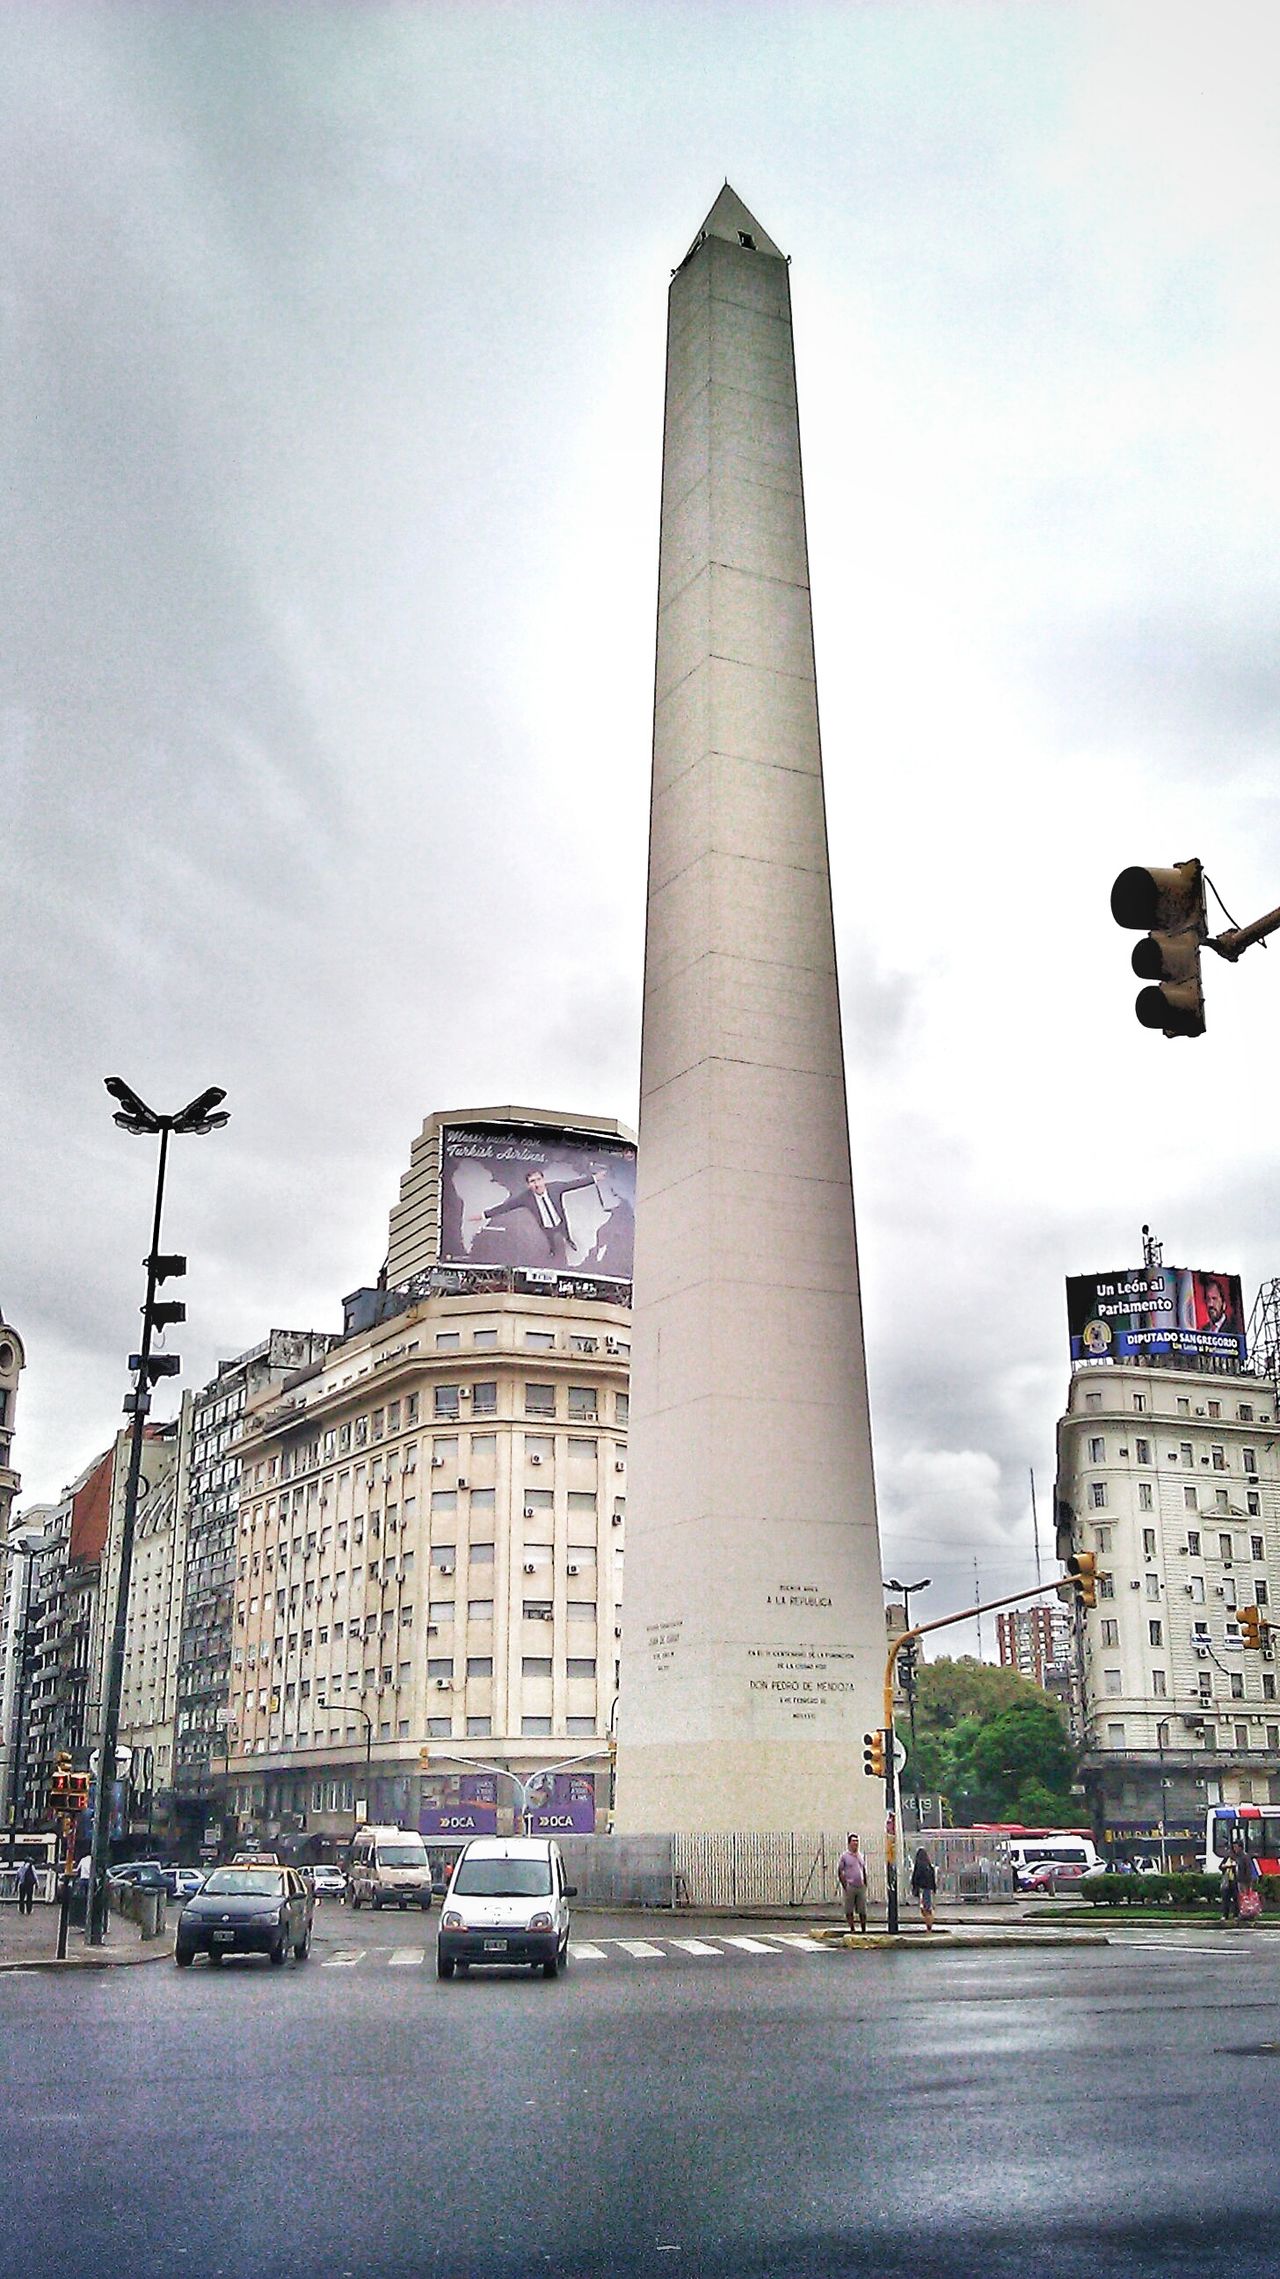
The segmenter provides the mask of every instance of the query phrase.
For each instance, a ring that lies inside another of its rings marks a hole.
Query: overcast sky
[[[1135,1263],[1150,1220],[1174,1262],[1241,1272],[1247,1298],[1280,1267],[1274,1172],[1280,975],[1274,950],[1208,972],[1208,1037],[1174,1044],[1137,1028],[1128,947],[1106,910],[1117,869],[1200,854],[1238,919],[1280,901],[1276,672],[1280,21],[1273,7],[618,3],[10,5],[0,9],[4,538],[0,553],[4,799],[5,1209],[0,1301],[28,1348],[15,1451],[27,1501],[57,1493],[116,1429],[140,1295],[154,1155],[113,1128],[100,1079],[115,1070],[170,1108],[213,1081],[229,1090],[230,1129],[176,1144],[165,1239],[189,1254],[186,1382],[276,1327],[337,1327],[342,1293],[375,1276],[411,1140],[430,1109],[507,1100],[635,1118],[666,286],[726,176],[791,259],[815,617],[885,1572],[934,1577],[933,1611],[1032,1579],[1029,1469],[1046,1519],[1067,1370],[1063,1276]]]

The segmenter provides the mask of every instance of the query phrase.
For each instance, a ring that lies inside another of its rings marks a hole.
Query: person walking
[[[849,1832],[847,1845],[838,1862],[837,1877],[841,1890],[847,1927],[852,1932],[856,1921],[858,1930],[865,1935],[867,1931],[867,1874],[865,1861],[859,1850],[859,1839],[855,1833]]]
[[[916,1852],[911,1879],[911,1892],[918,1902],[923,1923],[927,1933],[934,1930],[934,1901],[937,1885],[937,1875],[929,1854],[925,1848],[921,1847]]]
[[[19,1873],[17,1887],[19,1916],[29,1916],[33,1913],[34,1899],[37,1881],[36,1869],[29,1859],[23,1865]]]

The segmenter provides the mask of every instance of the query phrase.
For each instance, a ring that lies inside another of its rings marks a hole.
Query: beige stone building
[[[362,1311],[386,1312],[245,1412],[229,1712],[231,1801],[242,1831],[349,1836],[356,1817],[412,1821],[468,1766],[500,1765],[520,1777],[577,1759],[596,1780],[597,1825],[607,1817],[609,1732],[617,1693],[623,1598],[629,1315],[621,1300],[555,1294],[510,1271],[437,1269]],[[515,1782],[499,1783],[500,1826],[508,1818]]]

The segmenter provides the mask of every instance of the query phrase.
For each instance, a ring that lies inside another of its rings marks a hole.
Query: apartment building
[[[424,1273],[406,1293],[361,1293],[348,1318],[382,1315],[244,1411],[240,1444],[242,1476],[230,1692],[232,1802],[243,1832],[348,1836],[357,1817],[431,1826],[467,1774],[496,1767],[519,1778],[579,1760],[573,1807],[602,1826],[607,1802],[607,1747],[617,1690],[623,1595],[629,1316],[619,1299],[556,1294],[555,1283],[505,1269],[445,1270]],[[517,1789],[499,1775],[489,1794],[500,1826]]]
[[[180,1648],[176,1676],[172,1790],[180,1841],[187,1850],[205,1840],[213,1814],[216,1840],[225,1803],[229,1743],[228,1726],[240,1496],[240,1436],[246,1403],[322,1357],[334,1340],[323,1333],[272,1330],[264,1340],[220,1365],[215,1378],[193,1396],[189,1449],[182,1488],[185,1541]]]
[[[1165,1831],[1180,1849],[1189,1850],[1212,1802],[1280,1802],[1280,1691],[1274,1658],[1245,1648],[1238,1614],[1245,1605],[1272,1611],[1280,1604],[1280,1437],[1275,1386],[1264,1376],[1117,1364],[1076,1370],[1058,1432],[1058,1547],[1061,1558],[1086,1550],[1097,1559],[1097,1605],[1081,1618],[1085,1782],[1099,1834],[1126,1840]]]
[[[16,1420],[16,1409],[20,1376],[25,1365],[25,1355],[21,1339],[0,1313],[0,1542],[6,1536],[11,1515],[20,1487],[20,1475],[12,1465],[12,1449]]]
[[[995,1616],[999,1664],[1012,1668],[1038,1686],[1046,1688],[1051,1676],[1069,1669],[1073,1656],[1073,1627],[1070,1610],[1062,1605],[1038,1605],[1002,1610]]]

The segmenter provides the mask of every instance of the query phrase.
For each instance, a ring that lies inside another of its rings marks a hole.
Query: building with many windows
[[[995,1616],[999,1664],[1016,1669],[1022,1676],[1044,1689],[1052,1676],[1070,1668],[1074,1653],[1073,1625],[1070,1610],[1064,1605],[1041,1604],[1002,1610]]]
[[[1280,1687],[1273,1653],[1246,1649],[1239,1614],[1246,1606],[1272,1612],[1280,1595],[1280,1437],[1275,1386],[1264,1376],[1119,1364],[1075,1370],[1058,1432],[1058,1554],[1092,1553],[1097,1561],[1096,1606],[1080,1618],[1084,1722],[1083,1774],[1098,1832],[1121,1845],[1168,1834],[1172,1849],[1187,1856],[1213,1802],[1280,1802]]]

